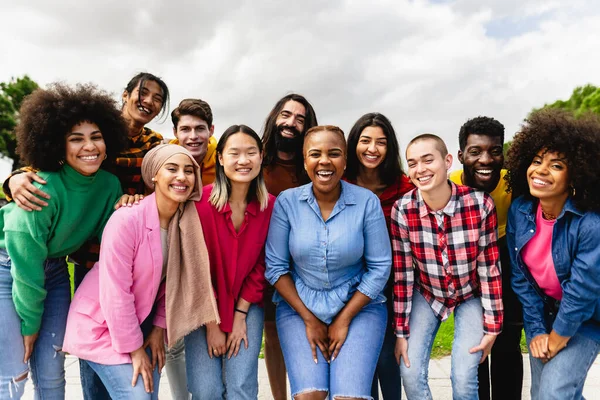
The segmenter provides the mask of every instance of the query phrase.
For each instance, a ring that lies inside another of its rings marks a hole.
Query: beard
[[[294,153],[301,152],[302,141],[301,134],[295,127],[290,127],[282,125],[277,127],[275,141],[277,150],[286,153]],[[294,138],[284,137],[282,131],[286,129],[294,133]]]

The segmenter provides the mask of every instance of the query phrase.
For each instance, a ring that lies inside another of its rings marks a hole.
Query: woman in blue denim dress
[[[577,119],[561,110],[543,110],[533,114],[513,140],[507,159],[509,188],[516,194],[523,194],[511,204],[507,226],[507,238],[512,266],[512,285],[523,306],[524,327],[530,352],[532,399],[581,399],[586,376],[600,349],[600,123],[597,116],[585,115]]]
[[[387,315],[383,290],[391,269],[391,247],[379,198],[369,190],[341,181],[346,165],[346,145],[343,132],[335,126],[319,126],[308,130],[304,143],[304,166],[312,183],[280,193],[275,204],[266,245],[266,278],[276,289],[274,300],[277,305],[276,324],[290,381],[292,397],[299,400],[334,398],[370,398],[372,381],[386,329]]]
[[[88,239],[100,236],[116,202],[122,195],[121,185],[116,177],[100,168],[106,159],[111,159],[123,148],[127,134],[127,128],[110,95],[99,91],[90,85],[72,88],[58,83],[46,89],[39,89],[26,98],[20,110],[20,122],[16,129],[18,151],[23,161],[36,170],[45,183],[44,188],[50,196],[45,207],[38,211],[26,211],[19,207],[26,199],[21,195],[15,195],[14,201],[0,209],[0,322],[0,342],[2,346],[0,368],[0,398],[21,398],[29,370],[35,387],[35,398],[52,399],[64,399],[65,391],[63,340],[70,301],[70,285],[65,256],[75,251]]]

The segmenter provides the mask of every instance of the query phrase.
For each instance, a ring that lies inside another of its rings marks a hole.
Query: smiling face
[[[289,100],[284,105],[282,109],[279,113],[276,119],[275,124],[277,128],[277,132],[276,141],[278,150],[289,153],[295,152],[297,148],[301,143],[302,137],[305,127],[306,110],[303,104],[293,100]]]
[[[195,181],[195,169],[192,161],[187,155],[179,153],[172,156],[161,166],[154,178],[154,185],[156,196],[163,201],[165,200],[175,202],[186,202],[194,189]]]
[[[465,149],[458,152],[458,159],[463,165],[463,183],[471,187],[488,192],[492,192],[496,187],[500,179],[502,167],[504,163],[503,148],[502,138],[493,136],[474,134],[470,134],[467,138]]]
[[[308,175],[313,184],[313,190],[315,194],[320,194],[327,195],[338,189],[339,184],[344,172],[346,165],[345,143],[336,133],[328,131],[322,130],[310,134],[305,140],[304,147],[304,165]]]
[[[158,115],[162,107],[164,100],[164,95],[160,86],[157,82],[150,80],[145,80],[142,87],[138,84],[130,94],[125,90],[122,96],[123,106],[123,116],[127,119],[132,120],[141,125],[145,125]]]
[[[547,152],[542,148],[534,157],[527,171],[527,179],[531,195],[541,200],[562,202],[566,201],[570,191],[570,183],[568,171],[568,166],[563,155],[556,152]]]
[[[65,162],[80,174],[88,176],[97,172],[105,158],[106,154],[106,145],[101,132],[96,124],[88,122],[82,122],[72,127],[71,131],[66,136]]]
[[[208,142],[214,131],[214,126],[209,126],[207,122],[196,116],[190,115],[182,115],[179,120],[176,129],[174,127],[174,134],[179,141],[179,144],[187,149],[192,155],[198,163],[202,162],[207,151]]]
[[[406,151],[406,155],[408,168],[408,175],[415,186],[423,193],[434,194],[441,189],[448,185],[448,170],[452,164],[452,157],[449,153],[444,157],[438,148],[435,141],[431,139],[422,139],[410,144]]]
[[[382,128],[378,126],[369,126],[362,130],[356,148],[356,154],[359,161],[362,166],[369,169],[374,169],[379,167],[385,159],[387,152],[387,139]]]
[[[240,132],[230,136],[224,146],[223,152],[218,154],[219,163],[223,166],[225,174],[231,183],[250,183],[257,177],[261,170],[261,166],[263,157],[259,149],[258,143],[250,135]]]

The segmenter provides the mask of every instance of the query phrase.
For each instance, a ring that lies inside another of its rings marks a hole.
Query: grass
[[[452,314],[448,319],[441,324],[433,344],[432,351],[432,358],[440,358],[451,354],[454,331],[454,319]],[[524,332],[521,337],[521,353],[528,353],[527,349]]]

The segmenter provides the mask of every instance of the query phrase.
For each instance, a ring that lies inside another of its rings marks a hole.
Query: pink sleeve
[[[108,222],[103,233],[99,265],[99,294],[100,306],[107,323],[113,349],[119,353],[130,353],[143,345],[143,336],[135,307],[135,300],[131,289],[133,282],[133,263],[138,234],[135,221],[131,217],[132,213],[116,211]]]

